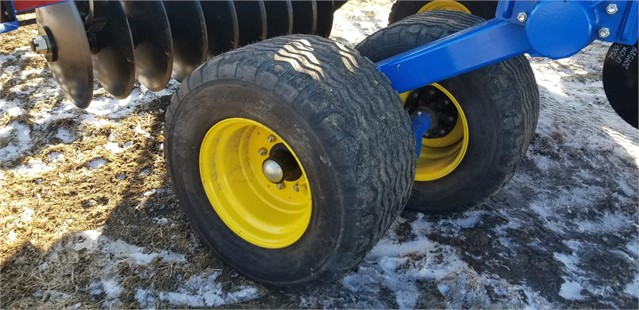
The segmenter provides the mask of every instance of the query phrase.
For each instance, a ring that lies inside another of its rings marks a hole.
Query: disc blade
[[[639,108],[638,89],[638,44],[632,45],[626,45],[615,43],[610,47],[605,59],[603,69],[603,83],[606,96],[614,110],[628,123],[638,129]]]
[[[293,19],[292,5],[290,1],[266,1],[265,5],[267,20],[267,37],[270,38],[292,33]]]
[[[298,34],[311,34],[314,28],[313,3],[310,1],[292,1],[293,13],[293,33]]]
[[[101,1],[108,4],[109,13],[106,22],[100,31],[95,32],[95,46],[93,50],[92,58],[95,75],[98,81],[106,91],[115,97],[121,99],[126,98],[131,92],[133,88],[135,80],[135,71],[131,30],[122,6],[119,1]],[[96,6],[96,10],[99,10],[100,6]],[[100,11],[95,13],[102,15]]]
[[[202,63],[206,61],[208,48],[206,24],[204,20],[203,12],[199,1],[164,1],[164,6],[166,10],[171,30],[173,46],[173,66],[172,75],[176,80],[181,81],[193,71]]]
[[[48,35],[53,47],[53,55],[47,59],[50,68],[63,91],[79,108],[86,108],[91,102],[93,95],[93,74],[90,49],[83,23],[74,2],[64,2],[36,9],[36,17],[39,27],[39,35]]]
[[[158,91],[162,89],[167,85],[172,71],[173,55],[170,26],[168,20],[164,7],[161,1],[124,1],[122,4],[131,28],[134,47],[134,56],[137,79],[145,86],[153,91]]]
[[[212,57],[239,47],[239,31],[238,20],[235,8],[234,2],[230,0],[226,1],[202,1],[201,4],[205,21],[208,40],[208,55]]]
[[[334,10],[332,1],[317,1],[317,34],[323,37],[328,37],[331,32],[333,24],[333,16]]]
[[[239,29],[239,46],[242,46],[262,40],[266,38],[267,30],[266,10],[263,1],[247,1],[239,0],[234,2],[237,14]]]

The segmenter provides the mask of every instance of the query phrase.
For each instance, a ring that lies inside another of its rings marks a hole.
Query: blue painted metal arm
[[[529,1],[501,0],[497,9],[496,18],[453,35],[377,63],[377,68],[389,78],[394,89],[401,93],[418,88],[526,53],[555,59],[567,57],[578,52],[596,39],[633,45],[637,40],[637,28],[638,22],[637,1],[559,1],[555,0]]]
[[[7,2],[10,7],[8,8],[9,12],[13,15],[13,20],[11,21],[0,23],[0,33],[3,33],[15,30],[19,27],[19,22],[17,18],[15,16],[15,10],[13,6],[13,1],[9,1]]]

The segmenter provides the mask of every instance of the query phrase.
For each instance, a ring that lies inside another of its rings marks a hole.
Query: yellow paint
[[[209,129],[202,142],[199,157],[199,164],[202,183],[209,201],[220,218],[234,233],[251,244],[264,248],[275,249],[286,247],[297,241],[305,232],[310,222],[312,207],[312,197],[306,173],[299,158],[289,145],[274,131],[255,121],[242,118],[230,118],[219,122]],[[278,143],[283,143],[295,158],[302,171],[302,176],[293,182],[283,181],[284,188],[280,189],[262,174],[262,164],[268,157],[269,150]],[[266,155],[259,155],[262,148],[267,150]],[[273,141],[269,142],[268,136],[276,137]],[[298,192],[293,189],[297,184]]]
[[[418,12],[419,13],[430,11],[441,10],[445,10],[456,11],[471,14],[470,10],[465,6],[457,1],[451,0],[434,0],[429,2],[420,8]]]
[[[464,113],[458,101],[452,94],[439,84],[436,83],[431,85],[436,88],[446,95],[456,108],[458,113],[458,119],[454,129],[444,137],[431,139],[423,138],[420,156],[417,161],[415,181],[432,181],[442,178],[456,169],[462,161],[467,151],[469,140],[469,134],[468,123]],[[400,99],[405,103],[411,92],[400,93]]]

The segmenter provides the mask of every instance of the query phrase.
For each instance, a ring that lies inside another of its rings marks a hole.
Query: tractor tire
[[[290,35],[271,39],[220,55],[201,66],[181,84],[166,112],[165,133],[165,155],[176,194],[193,227],[202,239],[224,261],[248,278],[267,284],[298,290],[339,279],[356,266],[387,230],[409,198],[414,177],[415,148],[408,117],[387,78],[376,70],[375,65],[352,49],[316,36]]]
[[[494,18],[498,2],[494,1],[468,0],[470,1],[441,0],[423,1],[399,0],[393,4],[389,17],[389,24],[397,22],[409,16],[424,12],[438,10],[450,10],[463,12],[481,17],[487,20]]]
[[[434,115],[434,127],[423,137],[421,154],[416,166],[416,181],[407,208],[423,212],[461,211],[480,203],[500,190],[511,177],[524,155],[534,133],[538,117],[539,98],[537,85],[531,68],[525,56],[520,56],[400,95],[405,102],[407,107],[412,100]],[[377,32],[366,39],[356,47],[361,54],[376,62],[441,38],[482,22],[480,17],[452,11],[432,11],[410,17]],[[447,128],[446,121],[452,121]]]

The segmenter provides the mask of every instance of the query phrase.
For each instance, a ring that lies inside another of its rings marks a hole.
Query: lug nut
[[[613,14],[617,13],[618,9],[617,5],[613,3],[614,4],[609,4],[606,8],[606,10],[607,14],[611,15],[615,15]]]
[[[282,190],[284,188],[284,184],[282,183],[278,183],[277,185],[277,189]]]
[[[607,28],[601,28],[598,32],[599,37],[602,38],[607,38],[610,34],[610,30]]]
[[[267,150],[264,148],[260,148],[258,152],[260,156],[265,156],[267,154]]]
[[[296,184],[293,186],[293,190],[296,192],[300,191],[299,190],[299,188],[298,184]]]
[[[275,140],[275,136],[271,135],[270,134],[267,138],[267,140],[269,143],[273,143]]]
[[[30,43],[31,49],[34,52],[40,54],[47,54],[51,53],[51,49],[49,37],[45,35],[43,36],[37,36],[32,39]]]
[[[517,16],[517,20],[521,23],[522,23],[526,22],[527,18],[527,14],[524,12],[519,12]]]

